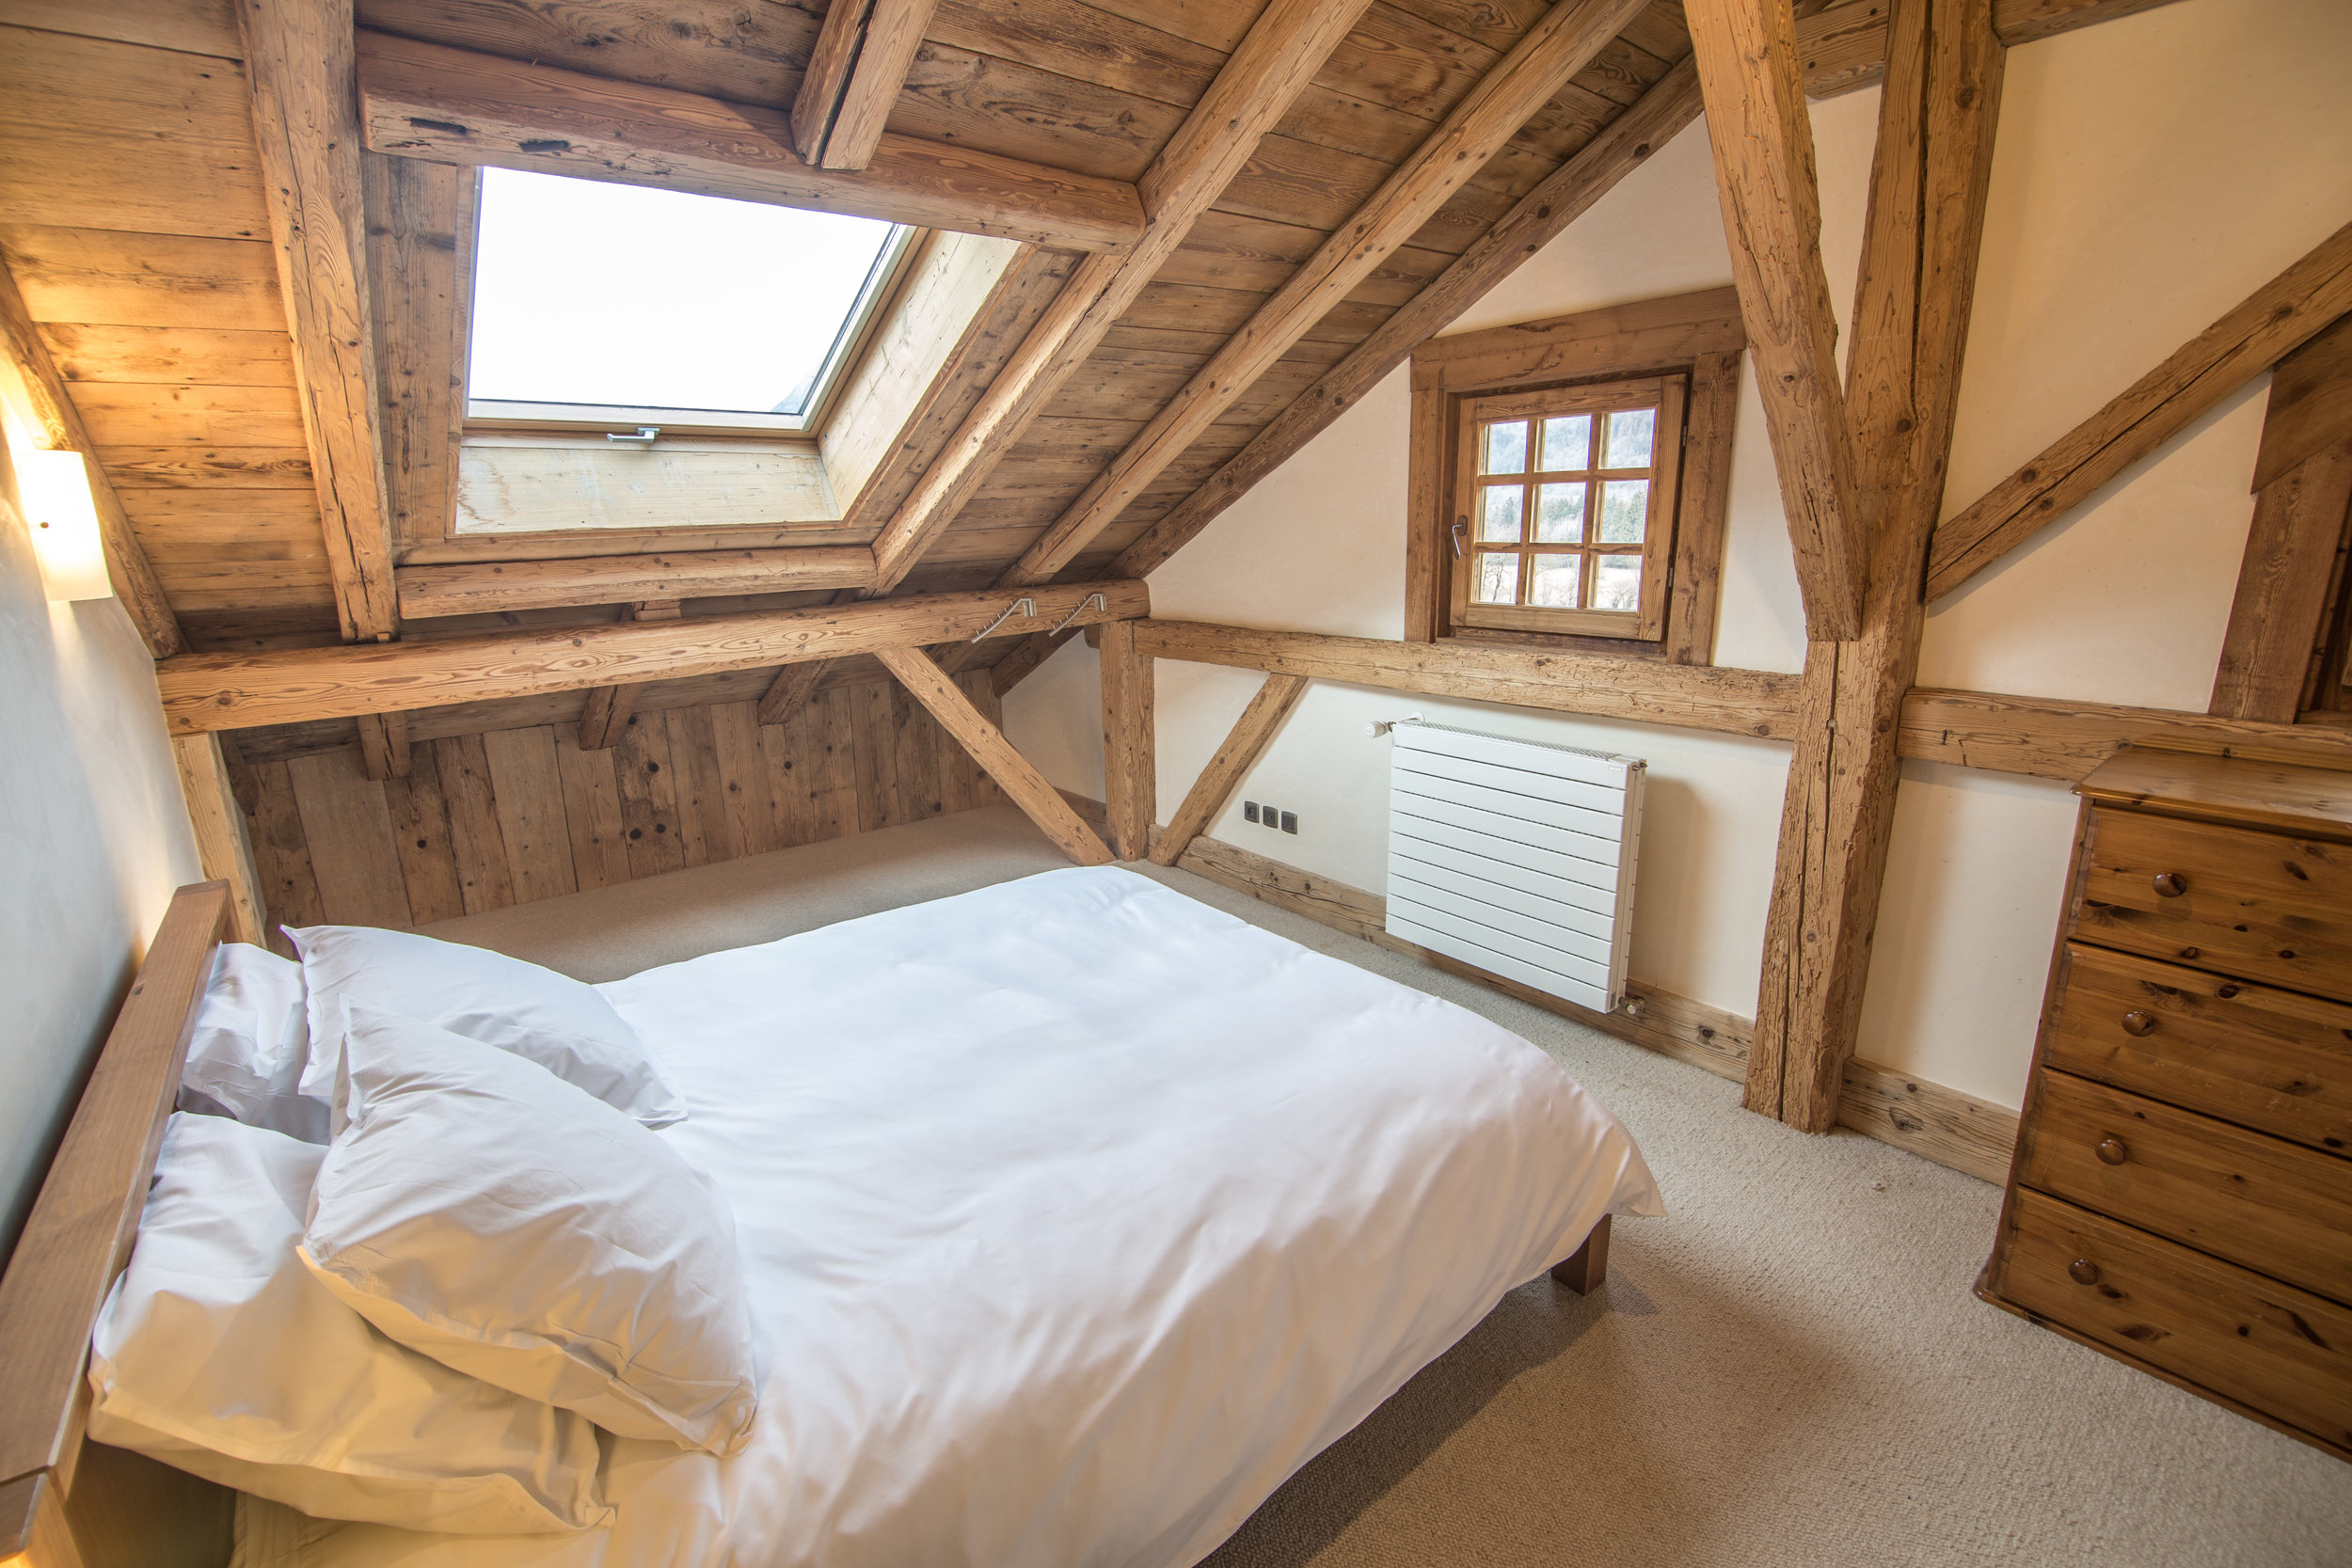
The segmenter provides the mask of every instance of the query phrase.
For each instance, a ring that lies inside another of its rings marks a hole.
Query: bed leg
[[[1580,1294],[1588,1294],[1604,1282],[1607,1272],[1611,1216],[1603,1215],[1578,1250],[1566,1259],[1551,1268],[1551,1276],[1561,1285]]]

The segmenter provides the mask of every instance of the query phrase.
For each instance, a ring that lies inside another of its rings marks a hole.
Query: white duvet
[[[619,1522],[585,1535],[469,1539],[313,1524],[264,1504],[246,1508],[244,1564],[803,1568],[1188,1567],[1214,1549],[1281,1482],[1471,1328],[1505,1292],[1570,1253],[1602,1214],[1663,1212],[1642,1155],[1615,1118],[1534,1046],[1470,1012],[1298,946],[1128,872],[1063,870],[652,971],[600,988],[660,1056],[691,1114],[662,1136],[715,1179],[733,1207],[762,1365],[762,1399],[751,1448],[727,1461],[642,1441],[611,1440],[606,1487]]]

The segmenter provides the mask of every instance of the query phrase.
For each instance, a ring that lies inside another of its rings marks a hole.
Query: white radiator
[[[1597,1011],[1612,1011],[1623,998],[1645,762],[1641,759],[1487,736],[1408,720],[1393,725],[1387,930],[1397,937]]]

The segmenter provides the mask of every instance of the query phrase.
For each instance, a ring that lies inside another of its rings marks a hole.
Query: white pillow
[[[298,1084],[308,1062],[307,998],[301,965],[249,944],[224,942],[218,948],[191,1041],[177,1104],[180,1110],[230,1117],[248,1125],[271,1129],[315,1145],[327,1142],[327,1102],[301,1092]]]
[[[326,1149],[223,1117],[180,1115],[169,1119],[133,1257],[98,1319],[92,1338],[90,1436],[317,1516],[463,1533],[540,1532],[585,1528],[607,1518],[597,1487],[598,1441],[585,1418],[479,1382],[388,1339],[319,1286],[295,1252],[312,1180]]]
[[[319,1278],[343,1301],[390,1337],[501,1388],[579,1411],[612,1433],[732,1453],[748,1436],[757,1387],[732,1218],[716,1190],[653,1132],[531,1063],[480,1047],[428,1023],[349,1003],[343,1023],[349,1120],[335,1135],[314,1188],[302,1253]]]
[[[634,1031],[592,987],[539,966],[480,948],[383,928],[329,926],[286,930],[302,955],[312,1048],[299,1085],[303,1093],[328,1101],[341,1066],[342,1003],[347,1000],[406,1015],[528,1059],[648,1126],[665,1126],[685,1119],[686,1109]]]

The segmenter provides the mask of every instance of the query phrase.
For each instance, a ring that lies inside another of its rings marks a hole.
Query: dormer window
[[[478,429],[606,432],[633,440],[645,428],[678,434],[787,434],[817,430],[880,305],[889,295],[916,230],[879,220],[488,167],[481,175],[469,369],[469,426]]]

